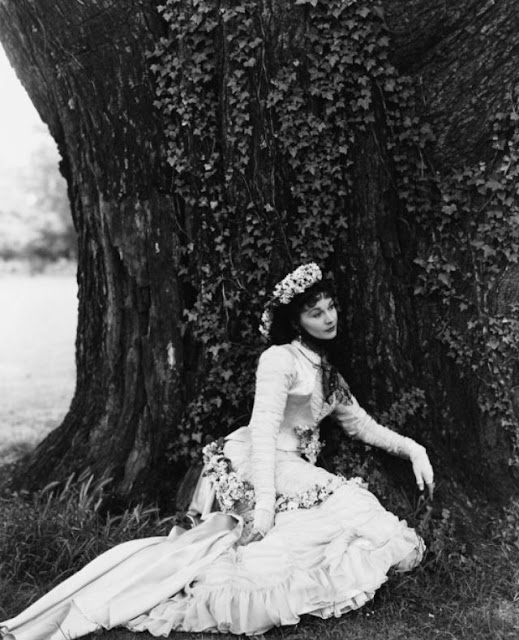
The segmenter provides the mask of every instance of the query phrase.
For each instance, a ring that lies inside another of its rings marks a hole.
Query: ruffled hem
[[[389,569],[394,566],[400,570],[410,570],[420,562],[425,546],[415,532],[392,514],[385,510],[371,493],[358,486],[344,486],[320,506],[309,510],[293,511],[279,514],[275,526],[262,541],[243,547],[232,547],[181,592],[125,625],[132,631],[146,631],[156,636],[167,636],[172,631],[199,632],[216,632],[253,635],[260,634],[275,626],[297,624],[302,614],[311,614],[323,618],[338,617],[365,604],[386,580]]]
[[[384,509],[369,491],[351,483],[343,486],[315,508],[287,511],[277,514],[275,525],[262,540],[240,547],[244,524],[243,517],[212,513],[199,525],[188,531],[175,526],[169,535],[127,542],[110,549],[52,590],[13,619],[3,622],[1,632],[16,640],[71,640],[100,628],[110,628],[123,625],[134,631],[148,631],[156,636],[166,636],[173,630],[198,632],[207,631],[254,635],[262,633],[275,626],[296,624],[304,613],[326,618],[340,615],[363,605],[386,580],[387,571],[392,567],[401,571],[413,568],[420,560],[425,547],[413,530]]]

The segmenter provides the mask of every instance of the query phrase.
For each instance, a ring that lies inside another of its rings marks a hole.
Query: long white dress
[[[344,614],[363,605],[386,580],[389,569],[410,570],[420,562],[424,549],[423,541],[406,523],[384,509],[360,480],[339,478],[312,464],[316,445],[317,424],[325,415],[333,414],[348,434],[404,456],[419,445],[374,422],[350,394],[336,394],[326,403],[323,398],[319,356],[296,341],[289,345],[273,346],[263,353],[258,366],[254,408],[250,424],[227,436],[223,451],[243,487],[253,487],[256,507],[275,510],[275,524],[262,540],[246,544],[254,509],[252,503],[236,502],[233,510],[225,500],[226,476],[223,465],[221,478],[206,476],[199,481],[190,511],[202,515],[201,523],[188,531],[175,526],[169,536],[133,540],[108,550],[15,617],[0,624],[3,635],[12,640],[70,640],[99,629],[120,626],[164,636],[175,630],[197,632],[208,631],[259,634],[274,626],[296,624],[304,613],[325,618]],[[215,494],[221,498],[224,511],[210,512]],[[302,427],[315,437],[306,441],[299,435]],[[302,459],[302,449],[311,461]]]

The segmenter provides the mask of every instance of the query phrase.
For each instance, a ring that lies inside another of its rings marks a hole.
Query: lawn
[[[75,386],[75,368],[74,353],[77,307],[77,287],[74,274],[67,273],[61,274],[42,274],[33,276],[23,273],[0,275],[0,463],[11,462],[22,453],[33,448],[45,435],[59,424],[67,411]]]

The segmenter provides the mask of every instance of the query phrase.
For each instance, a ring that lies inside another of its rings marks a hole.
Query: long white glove
[[[426,484],[431,497],[434,489],[434,476],[432,467],[424,447],[413,440],[377,423],[358,403],[352,395],[350,404],[339,404],[332,413],[347,434],[366,443],[383,449],[393,454],[411,460],[418,488],[422,491]]]
[[[293,354],[283,346],[272,346],[261,355],[256,374],[256,383],[254,404],[249,428],[251,429],[251,470],[256,502],[251,540],[263,537],[273,525],[276,494],[275,489],[275,467],[276,441],[285,410],[288,392],[295,374]]]

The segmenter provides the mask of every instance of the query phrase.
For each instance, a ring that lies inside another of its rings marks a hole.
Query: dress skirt
[[[378,500],[360,482],[344,481],[321,503],[310,508],[293,508],[277,513],[274,526],[261,541],[245,544],[247,515],[207,512],[212,499],[211,489],[205,478],[199,485],[194,502],[205,506],[202,522],[189,531],[175,526],[169,536],[141,539],[121,544],[104,553],[44,596],[15,618],[1,623],[3,634],[14,640],[70,640],[99,629],[123,626],[133,631],[147,631],[156,636],[167,636],[171,631],[202,632],[216,631],[251,635],[260,634],[275,626],[296,624],[304,613],[325,618],[336,617],[362,606],[386,580],[390,567],[404,572],[415,567],[423,557],[424,545],[419,536],[402,521],[382,507]],[[337,477],[306,462],[295,452],[278,452],[276,483],[296,496],[306,487]],[[237,438],[228,440],[225,450],[234,467],[246,475],[248,444],[244,435],[238,432]]]

